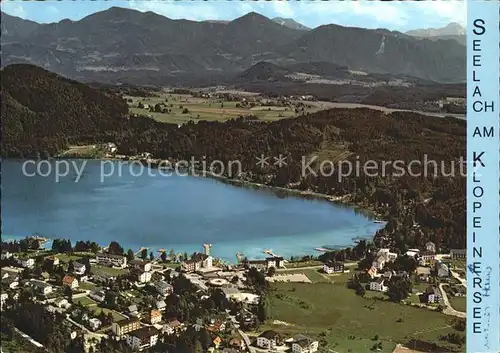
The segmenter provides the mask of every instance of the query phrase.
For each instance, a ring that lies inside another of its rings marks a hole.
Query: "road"
[[[458,317],[462,318],[466,318],[466,313],[455,310],[451,305],[449,301],[448,295],[444,289],[444,284],[440,284],[439,287],[443,301],[446,307],[443,311],[444,314]]]
[[[108,336],[109,335],[96,333],[89,330],[84,326],[78,323],[73,320],[67,314],[66,319],[67,321],[84,331],[84,334],[85,348],[87,352],[91,344],[88,342],[92,340],[92,339],[96,339],[98,342],[103,338],[108,338]]]
[[[467,283],[466,279],[461,278],[460,276],[457,272],[451,271],[452,276],[456,279],[460,281],[461,285],[465,287],[466,289],[467,287]]]
[[[252,353],[256,353],[256,350],[253,346],[252,348],[251,342],[248,336],[242,330],[238,329],[238,331],[241,336],[245,342],[245,343],[247,346],[249,352]]]
[[[34,345],[39,348],[43,348],[44,346],[40,343],[29,336],[23,332],[18,329],[14,327],[14,331],[16,332],[25,339],[27,340]]]

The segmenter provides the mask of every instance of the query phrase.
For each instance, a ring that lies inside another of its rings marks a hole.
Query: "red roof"
[[[75,279],[75,278],[69,275],[66,275],[63,279],[63,283],[66,284],[72,284]]]

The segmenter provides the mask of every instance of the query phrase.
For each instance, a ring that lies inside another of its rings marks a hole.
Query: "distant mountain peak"
[[[431,28],[411,30],[406,32],[405,34],[412,36],[427,38],[429,37],[461,35],[465,35],[465,28],[457,22],[452,22],[441,28]]]
[[[301,24],[293,19],[289,18],[276,17],[271,20],[283,26],[299,30],[310,30],[310,28]]]

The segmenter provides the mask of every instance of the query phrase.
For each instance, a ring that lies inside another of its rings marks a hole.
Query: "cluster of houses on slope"
[[[313,353],[318,350],[319,342],[305,335],[299,334],[288,340],[284,340],[282,336],[277,332],[272,330],[268,330],[260,334],[256,339],[256,346],[262,349],[271,350],[275,350],[276,348],[288,345],[293,353]]]

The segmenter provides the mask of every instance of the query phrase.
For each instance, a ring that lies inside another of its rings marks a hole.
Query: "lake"
[[[49,237],[69,238],[74,242],[78,240],[90,240],[105,246],[115,239],[126,249],[130,248],[136,251],[143,245],[155,251],[160,248],[191,253],[195,251],[201,252],[203,243],[212,243],[211,254],[231,262],[236,262],[236,253],[241,252],[250,259],[264,258],[263,249],[270,249],[282,256],[289,257],[295,255],[320,254],[313,248],[325,246],[340,247],[352,245],[356,238],[369,238],[384,225],[375,223],[362,213],[351,208],[322,200],[305,199],[297,196],[278,197],[274,191],[233,186],[210,178],[187,176],[159,176],[157,170],[146,170],[141,175],[130,164],[107,161],[107,171],[100,160],[71,160],[83,173],[79,180],[75,171],[71,170],[57,182],[54,173],[44,177],[37,173],[34,164],[26,165],[26,173],[36,174],[28,177],[22,170],[24,160],[2,160],[2,240],[24,237],[36,233]],[[48,167],[56,167],[53,161],[39,169],[43,173],[48,172]],[[103,178],[102,170],[110,174],[109,167],[116,168],[114,173]]]

